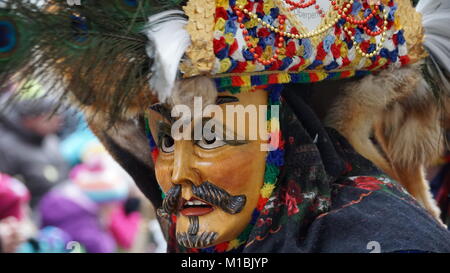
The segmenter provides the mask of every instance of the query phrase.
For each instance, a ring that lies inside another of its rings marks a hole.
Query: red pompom
[[[303,64],[304,66],[305,61],[304,58],[300,57],[298,58],[300,58],[300,62],[299,63],[295,65],[290,68],[289,67],[289,71],[296,71],[296,73]]]
[[[398,34],[397,33],[392,36],[392,40],[395,46],[397,47],[398,45]]]
[[[224,243],[219,244],[215,246],[215,250],[218,252],[225,252],[228,248],[229,243],[228,242],[224,242]]]
[[[331,52],[332,52],[334,58],[336,59],[340,57],[341,53],[340,48],[341,50],[341,45],[332,44],[331,48]]]
[[[365,41],[360,44],[360,48],[363,52],[367,52],[370,45],[370,41],[366,41],[368,40]]]
[[[258,201],[257,208],[260,212],[263,209],[268,200],[268,198],[264,198],[260,197]]]
[[[299,34],[298,30],[294,27],[292,27],[290,31],[290,33],[295,35]]]
[[[258,31],[257,35],[259,36],[257,37],[266,37],[270,35],[270,33],[268,29],[266,28],[260,28]]]
[[[159,150],[156,148],[157,149],[153,149],[153,151],[151,153],[152,158],[154,163],[156,162],[159,154]]]
[[[283,62],[279,60],[275,60],[272,64],[270,68],[268,69],[272,71],[278,70],[282,63]]]
[[[295,55],[296,51],[296,47],[295,42],[291,41],[287,44],[286,49],[286,56],[291,57],[291,58]]]
[[[321,42],[320,43],[317,48],[317,52],[316,59],[319,60],[324,60],[324,58],[325,58],[327,54],[324,49],[323,46],[323,41]]]
[[[222,18],[225,20],[228,20],[229,19],[228,15],[226,11],[223,7],[219,7],[217,8],[216,9],[215,17],[217,22],[217,19]]]
[[[247,64],[247,62],[238,62],[237,66],[234,68],[232,72],[235,73],[241,73],[245,71]]]
[[[401,61],[402,65],[406,65],[410,63],[410,59],[409,56],[405,55],[407,56],[401,56],[399,57],[400,59],[400,63]]]
[[[229,54],[230,57],[238,48],[239,47],[236,39],[234,39],[234,41],[232,45],[230,47],[228,55]]]
[[[348,57],[344,57],[342,58],[343,66],[342,64],[343,67],[348,66],[351,62]]]
[[[214,53],[216,54],[222,50],[226,47],[226,42],[224,37],[223,36],[218,40],[219,39],[214,39],[213,41]]]

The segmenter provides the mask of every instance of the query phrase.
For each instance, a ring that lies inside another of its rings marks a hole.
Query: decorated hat
[[[410,0],[308,0],[304,1],[282,0],[248,1],[246,0],[238,1],[190,1],[184,9],[189,19],[186,29],[193,41],[187,53],[188,59],[182,62],[181,71],[189,76],[207,73],[216,78],[219,87],[246,87],[263,84],[292,83],[305,83],[344,78],[375,72],[392,65],[398,67],[418,61],[426,55],[422,42],[424,32],[420,15],[412,6]]]
[[[354,91],[357,98],[350,103],[335,104],[338,110],[352,109],[357,115],[372,114],[367,110],[388,111],[388,101],[376,91],[382,90],[394,94],[395,98],[414,97],[414,104],[404,103],[411,109],[435,110],[433,99],[419,105],[422,98],[431,94],[425,79],[439,97],[448,94],[449,33],[442,30],[450,23],[448,0],[421,0],[416,8],[410,0],[178,0],[164,1],[86,0],[77,5],[68,5],[67,1],[55,0],[39,5],[30,0],[4,0],[0,15],[2,39],[0,45],[0,77],[9,78],[12,72],[19,83],[31,78],[51,86],[50,91],[61,91],[60,96],[70,98],[84,108],[90,119],[90,125],[111,153],[126,167],[155,206],[166,208],[159,216],[170,217],[178,187],[165,192],[164,202],[154,170],[155,165],[149,158],[152,151],[158,170],[158,151],[151,130],[149,107],[156,103],[183,104],[198,95],[208,102],[217,102],[217,91],[237,92],[261,89],[269,92],[239,93],[244,97],[253,94],[267,96],[267,106],[289,105],[281,110],[296,109],[297,125],[322,125],[300,98],[303,89],[318,90],[327,80],[358,79],[338,82],[331,91]],[[257,204],[249,226],[245,227],[244,236],[229,241],[232,248],[246,244],[250,230],[277,188],[278,179],[286,159],[282,144],[297,145],[307,138],[284,138],[281,132],[291,126],[267,115],[269,140],[279,139],[276,149],[259,155],[266,160],[264,172],[248,171],[264,175],[264,183],[255,199]],[[103,192],[116,193],[118,188],[109,184],[109,178],[101,174],[106,169],[96,163],[78,167],[71,177],[93,199],[104,201]],[[397,137],[395,143],[378,142],[378,146],[391,145],[408,157],[405,161],[397,159],[388,163],[407,162],[417,154],[420,160],[424,159],[426,141],[410,143],[402,140],[416,141],[412,135]],[[378,147],[368,141],[362,144],[349,138],[349,143],[372,148],[368,155],[354,150],[374,162],[370,155],[379,156]],[[345,124],[345,118],[354,116],[350,111],[333,111],[335,124]],[[367,139],[372,135],[371,123],[348,126],[351,130],[366,133]],[[317,134],[311,134],[310,145],[334,145]],[[317,157],[290,159],[290,163],[305,163]],[[398,126],[396,133],[412,132],[419,123],[413,123],[407,131]],[[303,170],[301,165],[293,164],[291,175]],[[156,112],[169,117],[166,105],[159,105],[162,109]],[[428,124],[434,126],[439,119],[432,115]],[[185,246],[191,248],[190,240],[180,236]],[[148,147],[143,131],[147,131],[151,152]],[[326,156],[326,160],[338,165],[334,158]],[[330,126],[347,137],[341,128]],[[298,84],[292,88],[282,89],[288,84]],[[257,162],[254,155],[245,160]],[[314,211],[325,211],[325,205]],[[312,176],[318,174],[310,167]],[[320,181],[329,179],[323,174]],[[208,240],[201,247],[212,243]]]
[[[326,80],[347,78],[375,73],[387,68],[396,68],[418,62],[429,54],[439,54],[443,49],[424,45],[424,25],[421,14],[414,8],[411,0],[229,0],[207,1],[202,0],[178,1],[101,1],[85,0],[79,5],[69,5],[64,1],[54,0],[40,6],[31,1],[4,0],[0,13],[0,70],[4,76],[15,72],[38,81],[51,82],[68,90],[62,94],[74,98],[83,106],[94,108],[115,117],[142,109],[157,101],[165,101],[172,93],[176,80],[202,75],[215,79],[218,88],[246,88],[268,84],[291,83],[310,83]],[[422,12],[429,10],[432,1],[422,1]],[[444,36],[430,31],[428,38]]]
[[[266,84],[309,83],[332,79],[339,79],[366,75],[391,67],[399,67],[418,62],[428,55],[423,47],[424,29],[421,16],[413,7],[410,0],[355,0],[343,1],[315,0],[305,1],[277,0],[255,1],[248,0],[214,1],[191,0],[183,8],[187,20],[179,19],[177,24],[163,19],[169,16],[177,16],[177,12],[160,13],[151,17],[146,33],[154,45],[148,51],[155,61],[152,69],[154,73],[150,82],[152,90],[158,92],[159,100],[164,100],[171,92],[176,73],[181,73],[183,78],[204,75],[215,78],[218,89],[236,88],[245,89]]]

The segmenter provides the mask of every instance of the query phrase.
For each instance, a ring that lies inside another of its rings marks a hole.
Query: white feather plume
[[[449,87],[448,83],[448,79],[450,76],[450,0],[420,0],[415,9],[423,15],[423,22],[425,29],[425,39],[424,44],[428,52],[430,53],[431,61],[440,68],[438,71],[438,75],[445,84],[447,88]]]
[[[157,93],[160,102],[165,102],[167,98],[171,96],[177,76],[179,64],[184,54],[191,43],[189,33],[184,29],[187,22],[187,18],[183,17],[184,13],[178,10],[171,10],[162,12],[149,17],[149,21],[144,31],[150,41],[147,47],[147,55],[154,61],[151,69],[152,75],[150,79],[150,86],[152,90]]]

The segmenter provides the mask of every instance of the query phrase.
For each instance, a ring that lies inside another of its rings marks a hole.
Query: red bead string
[[[289,38],[293,38],[291,34],[286,32],[285,24],[286,16],[284,15],[279,15],[278,18],[279,25],[274,31],[280,34],[275,44],[276,49],[274,55],[269,59],[263,59],[258,53],[256,49],[258,45],[253,45],[251,41],[252,37],[248,33],[248,31],[243,23],[246,13],[252,19],[257,19],[261,22],[261,19],[257,18],[255,14],[245,9],[241,10],[242,6],[239,7],[234,7],[244,38],[250,51],[253,55],[255,61],[267,66],[279,60],[280,49],[284,47],[285,43],[285,35]],[[375,36],[384,35],[386,28],[386,20],[384,23],[384,27],[380,27],[380,29],[376,31],[370,30],[366,25],[369,21],[376,16],[382,18],[377,14],[380,10],[379,4],[374,5],[370,14],[365,19],[359,20],[350,15],[353,7],[354,0],[344,2],[342,6],[339,6],[336,0],[332,0],[331,4],[340,17],[352,25],[355,25],[364,30],[365,33],[370,36]],[[291,10],[299,8],[306,8],[316,4],[316,0],[311,0],[307,2],[304,0],[300,0],[300,2],[295,2],[291,0],[284,0],[287,4],[291,5]],[[354,28],[352,29],[345,26],[346,34],[352,33],[352,36],[356,32]],[[325,15],[318,4],[314,7],[322,17]],[[273,30],[273,27],[262,21],[262,24]]]
[[[245,14],[238,9],[236,9],[236,14],[238,17],[238,22],[240,22],[240,27],[242,30],[243,35],[249,49],[250,53],[252,53],[255,60],[260,63],[266,66],[272,64],[277,61],[279,60],[280,49],[278,48],[283,48],[285,39],[280,35],[277,39],[277,41],[276,46],[279,47],[275,50],[275,54],[269,59],[264,60],[256,51],[256,45],[253,45],[250,41],[252,37],[248,34],[248,30],[244,28],[246,26],[242,23],[244,19]],[[286,19],[284,15],[279,15],[277,19],[278,19],[279,24],[278,28],[281,30],[284,30],[285,21]]]
[[[323,18],[325,17],[325,13],[321,7],[319,6],[321,5],[316,4],[316,0],[312,0],[306,3],[305,4],[305,0],[300,0],[300,2],[295,2],[291,0],[285,0],[285,4],[286,3],[291,6],[290,9],[291,10],[300,9],[304,9],[309,7],[313,5],[315,5],[314,7],[319,16]]]
[[[337,6],[337,1],[332,1],[331,3],[334,7],[334,8],[342,18],[351,24],[356,25],[364,30],[367,35],[372,36],[377,36],[383,33],[384,29],[380,29],[377,31],[371,31],[365,24],[375,16],[376,16],[379,10],[379,5],[375,5],[372,10],[372,11],[366,18],[362,20],[358,20],[355,18],[349,15],[351,11],[351,8],[347,8],[347,11],[344,10],[344,8]],[[345,6],[349,3],[344,3],[343,7],[344,6]]]
[[[309,7],[315,4],[316,4],[316,0],[310,0],[309,2],[305,3],[305,0],[300,0],[300,2],[295,2],[291,0],[285,0],[285,2],[291,6],[291,9],[304,9]]]

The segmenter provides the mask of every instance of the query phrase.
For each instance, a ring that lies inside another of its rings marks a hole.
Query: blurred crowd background
[[[89,129],[80,110],[64,106],[55,110],[56,100],[44,94],[43,87],[36,83],[29,82],[26,91],[18,90],[13,82],[0,92],[0,252],[15,253],[62,253],[161,252],[165,252],[166,245],[151,205],[137,189],[132,179],[109,155]]]
[[[14,83],[10,83],[7,88],[0,90],[0,252],[19,253],[77,253],[82,252],[95,253],[128,252],[165,252],[166,244],[150,203],[137,189],[132,179],[109,155],[89,129],[80,110],[64,106],[55,110],[56,101],[47,94],[39,84],[31,82],[26,85],[26,91],[17,89]],[[450,163],[450,153],[446,153],[440,161],[433,163],[428,172],[432,191],[442,211],[443,221],[449,225]]]

